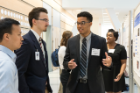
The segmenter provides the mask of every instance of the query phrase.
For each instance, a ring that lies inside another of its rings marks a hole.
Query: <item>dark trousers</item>
[[[75,93],[90,93],[89,87],[88,84],[88,80],[87,83],[81,83],[79,79],[79,81],[76,88]]]
[[[62,72],[60,76],[60,80],[63,86],[63,93],[66,93],[66,86],[70,75],[69,71],[62,69]]]

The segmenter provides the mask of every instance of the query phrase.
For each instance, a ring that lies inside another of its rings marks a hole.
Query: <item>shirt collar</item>
[[[0,45],[0,51],[4,52],[5,53],[15,62],[16,61],[16,57],[17,57],[15,53],[6,47],[2,45]]]
[[[86,37],[85,37],[87,41],[91,38],[91,31],[90,34]],[[82,41],[84,38],[80,33],[80,37]]]
[[[35,32],[35,31],[31,29],[31,30],[35,36],[38,41],[39,41],[40,36],[36,33],[38,32]]]

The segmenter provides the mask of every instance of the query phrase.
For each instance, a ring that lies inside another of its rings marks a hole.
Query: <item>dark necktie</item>
[[[40,36],[39,41],[40,47],[42,51],[44,60],[45,67],[46,67],[46,63],[45,56],[43,52],[44,52],[43,49],[42,45],[43,47],[43,45],[41,37]]]
[[[87,57],[87,46],[86,39],[85,37],[82,41],[82,47],[81,51],[80,64],[80,76],[83,77],[86,75],[86,71]]]

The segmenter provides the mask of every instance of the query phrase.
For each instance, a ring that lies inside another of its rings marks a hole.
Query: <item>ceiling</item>
[[[68,11],[69,11],[75,18],[79,12],[82,11],[89,11],[93,16],[93,18],[99,18],[101,22],[102,23],[107,24],[111,24],[110,18],[109,17],[106,11],[105,10],[105,9],[110,8],[114,9],[114,11],[118,18],[121,24],[122,23],[123,23],[125,19],[125,18],[128,14],[130,10],[133,11],[137,6],[140,2],[140,0],[62,0],[62,7]]]

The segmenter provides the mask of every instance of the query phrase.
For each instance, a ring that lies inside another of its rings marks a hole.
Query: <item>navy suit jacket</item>
[[[22,93],[45,93],[45,85],[47,81],[47,88],[49,92],[52,92],[52,90],[50,86],[48,74],[48,57],[47,53],[46,46],[45,42],[42,40],[44,46],[46,62],[47,66],[45,67],[43,55],[43,53],[37,40],[34,34],[30,31],[25,35],[23,36],[24,40],[23,39],[23,44],[20,49],[16,50],[15,53],[17,54],[17,58],[16,65],[18,69],[19,79],[19,92]],[[35,58],[35,52],[38,50],[40,53],[40,60],[37,61]]]

